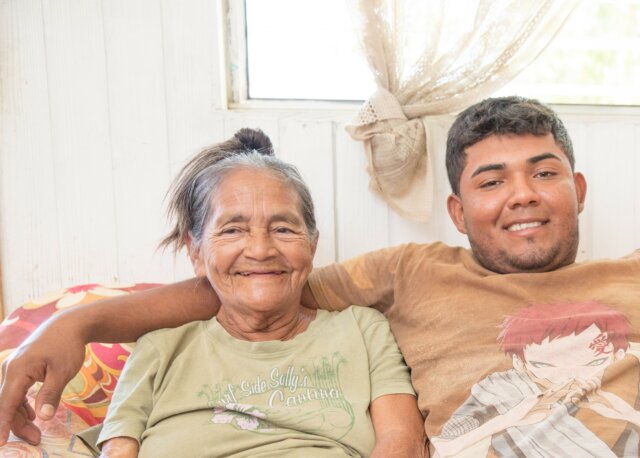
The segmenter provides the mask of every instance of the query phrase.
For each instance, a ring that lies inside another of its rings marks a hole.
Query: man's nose
[[[540,202],[540,197],[532,178],[521,176],[522,177],[517,177],[512,180],[508,205],[511,208],[534,206]]]

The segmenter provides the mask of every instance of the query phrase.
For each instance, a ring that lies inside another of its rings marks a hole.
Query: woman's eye
[[[236,234],[240,232],[240,230],[239,228],[231,227],[230,228],[226,228],[221,230],[219,233],[222,235],[231,235]]]

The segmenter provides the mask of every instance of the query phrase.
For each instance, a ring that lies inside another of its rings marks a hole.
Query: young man
[[[351,304],[372,305],[385,312],[411,372],[428,437],[434,438],[434,454],[450,454],[445,442],[453,435],[443,428],[469,396],[472,388],[490,375],[513,369],[513,362],[496,350],[495,328],[507,316],[514,315],[527,303],[557,304],[599,301],[622,313],[630,323],[629,341],[640,341],[640,251],[622,260],[575,263],[578,243],[578,216],[583,208],[586,191],[585,178],[575,171],[572,146],[564,126],[553,111],[536,101],[514,97],[487,99],[463,111],[452,125],[447,142],[447,168],[453,192],[448,199],[448,209],[455,226],[470,239],[471,250],[436,243],[427,245],[410,244],[376,251],[345,262],[313,271],[303,303],[328,308],[343,308]],[[31,412],[22,402],[26,389],[36,380],[46,380],[35,407],[45,418],[57,403],[64,384],[73,376],[82,362],[83,344],[89,341],[127,341],[158,327],[175,326],[190,320],[209,318],[215,299],[204,282],[191,281],[66,312],[30,340],[7,367],[7,377],[0,395],[0,438],[6,437],[9,427],[32,442],[40,436],[29,420]],[[509,428],[491,433],[492,440],[486,455],[545,456],[526,445],[531,437],[522,442],[505,433]],[[610,390],[603,379],[602,390],[618,393],[624,400],[637,392],[637,383],[628,383],[630,368],[612,360],[606,382],[617,386]],[[605,436],[617,420],[602,414],[593,437]],[[561,403],[576,402],[593,396],[598,387],[589,385]],[[604,450],[585,440],[584,450]],[[526,397],[527,404],[537,402],[537,393]],[[613,448],[607,454],[596,452],[596,456],[616,456]],[[572,416],[575,409],[565,408],[563,415]],[[545,430],[536,429],[534,434],[545,435]],[[500,411],[501,402],[490,407]],[[468,447],[460,448],[476,456]],[[61,356],[60,348],[69,349]]]

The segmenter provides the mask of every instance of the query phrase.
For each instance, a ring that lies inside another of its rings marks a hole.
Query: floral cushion
[[[95,425],[103,421],[118,378],[134,344],[109,344],[91,343],[86,346],[85,361],[81,369],[66,387],[62,396],[62,404],[83,420],[88,425]],[[87,284],[59,290],[25,304],[12,312],[0,326],[0,362],[4,361],[22,341],[26,339],[41,323],[61,310],[101,299],[157,287],[160,284],[141,283],[124,285],[109,285]]]

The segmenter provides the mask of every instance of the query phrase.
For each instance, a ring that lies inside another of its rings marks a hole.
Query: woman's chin
[[[262,291],[251,294],[243,294],[242,297],[237,297],[238,301],[232,308],[242,313],[257,313],[261,314],[268,313],[280,313],[300,307],[299,306],[299,297],[282,296],[282,288],[276,293]]]

